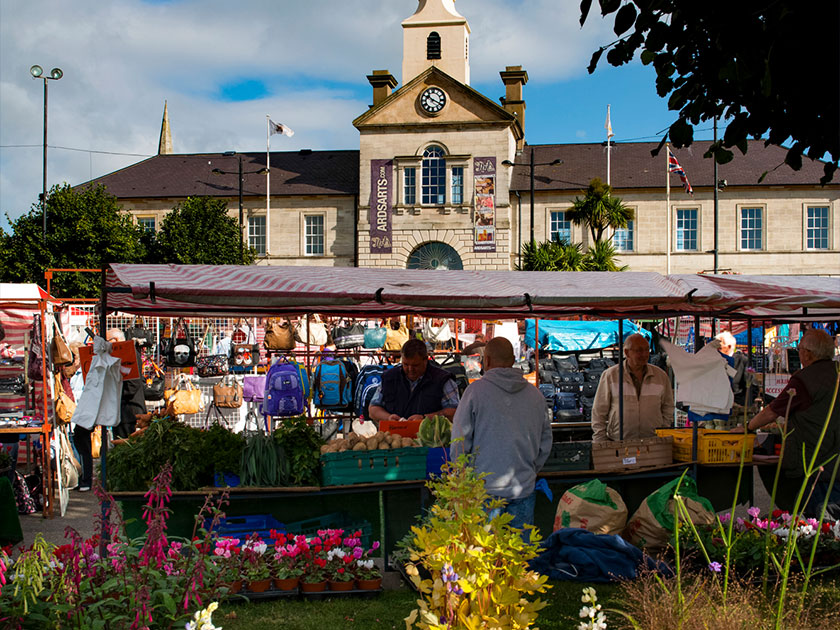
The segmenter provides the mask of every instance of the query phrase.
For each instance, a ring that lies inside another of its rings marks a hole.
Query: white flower
[[[787,528],[778,528],[772,531],[773,534],[783,539],[787,539],[789,535],[789,531],[791,531]]]
[[[597,602],[597,598],[596,591],[593,587],[587,587],[583,589],[583,594],[580,600],[584,603],[593,603]]]
[[[799,535],[807,539],[813,537],[816,533],[815,529],[812,525],[808,524],[807,525],[803,525],[799,527]]]
[[[218,602],[212,602],[208,607],[195,613],[193,620],[185,624],[185,630],[222,630],[222,628],[213,625],[211,617],[213,612],[218,608]]]
[[[835,538],[840,539],[840,520],[837,520],[831,528],[831,532],[832,532]]]
[[[369,559],[367,560],[357,560],[357,565],[362,568],[367,569],[373,569],[374,565],[374,563],[373,559]]]

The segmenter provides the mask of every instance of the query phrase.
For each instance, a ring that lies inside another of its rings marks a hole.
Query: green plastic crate
[[[591,442],[587,441],[579,441],[577,442],[558,442],[553,444],[551,452],[542,469],[542,472],[549,472],[569,470],[591,470]]]
[[[327,486],[405,480],[417,480],[424,479],[426,475],[426,463],[428,447],[408,447],[389,450],[361,451],[348,451],[337,453],[326,453],[321,455],[322,485]]]

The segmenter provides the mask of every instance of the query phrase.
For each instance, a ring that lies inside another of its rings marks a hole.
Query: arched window
[[[422,192],[421,203],[425,205],[444,205],[446,194],[446,170],[445,153],[441,147],[432,145],[423,152],[422,169]]]
[[[407,264],[407,269],[446,270],[463,270],[463,264],[460,257],[454,248],[443,242],[431,241],[418,246],[410,255]]]
[[[427,39],[427,59],[441,59],[441,40],[440,35],[436,32],[431,32]]]

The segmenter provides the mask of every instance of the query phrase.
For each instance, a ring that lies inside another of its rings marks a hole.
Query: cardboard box
[[[121,362],[121,368],[122,380],[129,380],[141,378],[140,369],[137,360],[137,354],[134,339],[127,341],[112,343],[111,355],[120,358]],[[86,379],[93,356],[93,345],[79,346],[80,361],[84,379]]]
[[[612,471],[669,465],[673,463],[673,437],[656,437],[633,440],[597,442],[592,442],[592,463],[595,471]]]

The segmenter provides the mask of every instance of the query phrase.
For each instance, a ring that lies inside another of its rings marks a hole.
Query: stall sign
[[[765,374],[765,393],[773,397],[776,398],[787,385],[790,379],[790,374]]]
[[[140,373],[135,346],[134,339],[130,340],[112,343],[111,355],[120,359],[121,363],[120,371],[122,376],[122,380],[131,380],[140,378]],[[86,379],[93,356],[93,345],[86,345],[79,347],[79,352],[81,367],[84,379]]]
[[[495,220],[496,216],[495,207],[496,161],[495,157],[474,158],[474,252],[496,252],[496,225]]]
[[[369,227],[370,253],[388,254],[392,253],[392,179],[393,161],[386,159],[373,159],[371,163],[371,190],[369,214]]]

